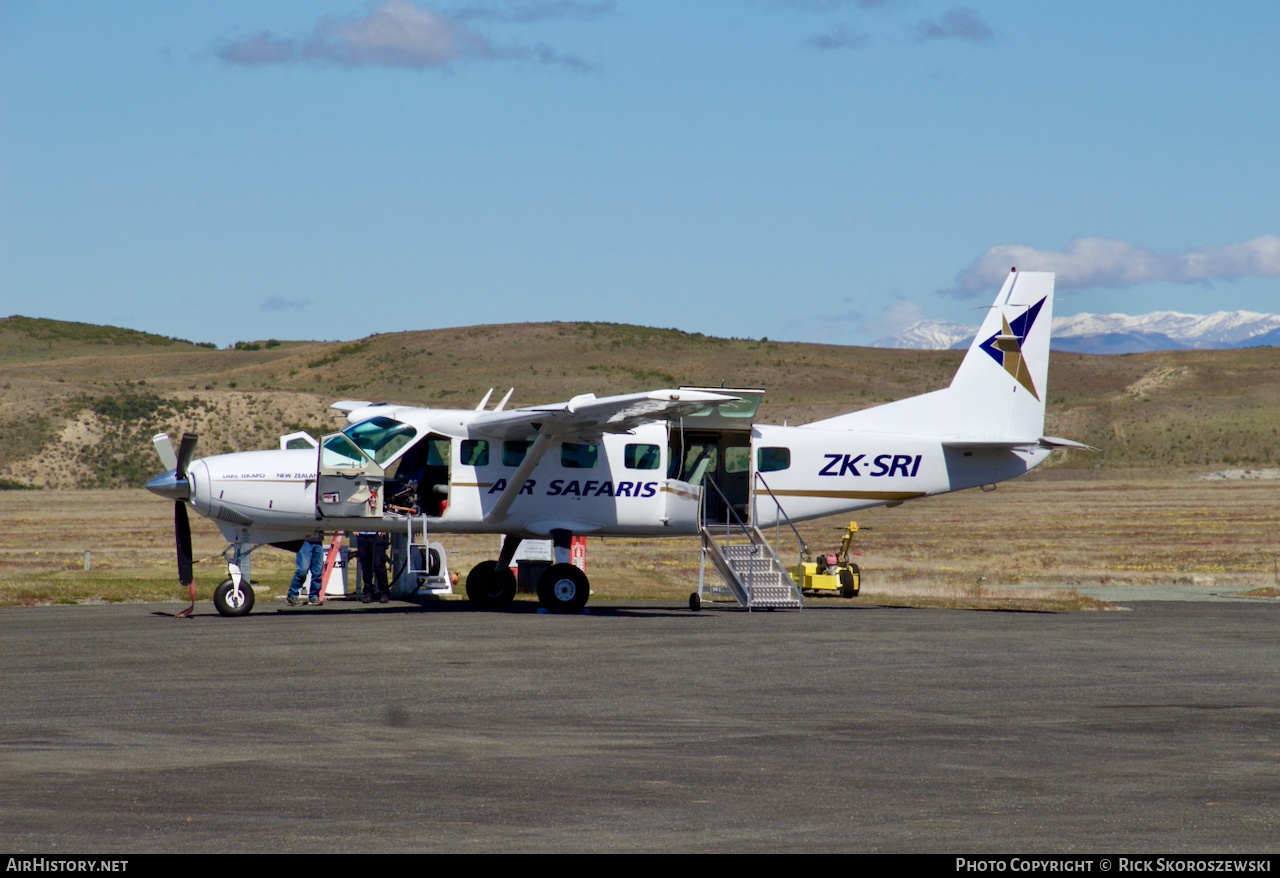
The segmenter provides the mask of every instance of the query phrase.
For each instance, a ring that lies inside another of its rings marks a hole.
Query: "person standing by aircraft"
[[[318,605],[325,559],[323,543],[320,539],[309,538],[304,540],[296,555],[296,571],[291,581],[286,599],[287,605],[296,606],[304,602],[299,594],[309,572],[310,576],[310,593],[308,603],[312,605]]]
[[[363,584],[363,589],[359,600],[363,603],[371,603],[375,598],[382,603],[389,603],[389,594],[387,574],[387,552],[389,543],[388,534],[368,531],[357,533],[357,553]]]

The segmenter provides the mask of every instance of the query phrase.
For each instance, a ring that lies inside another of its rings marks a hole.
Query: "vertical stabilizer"
[[[1020,272],[1012,270],[988,312],[974,340],[948,388],[812,423],[809,427],[935,437],[944,440],[999,444],[1035,443],[1043,434],[1055,274],[1044,272]]]
[[[1019,272],[1015,270],[1010,273],[967,353],[949,388],[955,405],[982,415],[989,423],[978,432],[988,432],[994,427],[1006,437],[1016,439],[1036,439],[1043,435],[1055,274],[1044,272]],[[1005,372],[1003,378],[993,370],[993,366]]]

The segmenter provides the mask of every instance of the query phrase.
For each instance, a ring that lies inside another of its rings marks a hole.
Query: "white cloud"
[[[216,53],[226,62],[243,65],[287,64],[307,62],[348,68],[379,67],[414,69],[443,68],[458,60],[522,60],[586,71],[594,67],[579,57],[562,53],[542,44],[535,46],[500,47],[460,22],[464,18],[506,18],[519,21],[532,21],[554,16],[593,14],[613,8],[610,3],[542,2],[514,11],[501,7],[474,7],[453,17],[423,9],[408,0],[388,0],[362,17],[348,18],[326,16],[319,19],[308,34],[294,40],[265,31],[244,39],[223,41]]]
[[[766,0],[768,5],[804,12],[817,12],[822,13],[842,10],[852,6],[863,8],[874,8],[891,6],[897,0]]]
[[[344,20],[328,16],[321,18],[302,51],[306,59],[332,62],[344,66],[441,67],[464,55],[489,56],[493,51],[483,38],[439,15],[419,8],[406,0],[390,0],[383,6],[373,10],[363,18]]]
[[[1256,277],[1280,278],[1280,236],[1269,235],[1233,244],[1192,248],[1179,252],[1153,250],[1120,241],[1098,237],[1074,238],[1063,251],[1048,251],[1020,245],[996,245],[956,275],[955,285],[945,292],[959,296],[977,296],[1000,286],[1012,266],[1027,270],[1056,271],[1058,288],[1114,287],[1121,288],[1154,282],[1195,283]]]
[[[585,0],[505,0],[499,3],[490,2],[463,7],[454,13],[455,19],[486,19],[526,23],[555,18],[585,18],[615,14],[617,10],[615,0],[598,0],[592,3]]]
[[[255,36],[237,41],[226,42],[218,51],[219,56],[231,63],[249,66],[262,64],[285,63],[295,59],[296,49],[295,42],[278,38],[269,32],[263,31]]]
[[[859,30],[852,30],[843,26],[838,26],[832,32],[824,34],[815,34],[809,37],[804,41],[807,46],[821,50],[860,49],[870,41],[869,35]]]
[[[970,42],[981,43],[988,42],[994,38],[994,32],[975,10],[965,7],[956,7],[945,12],[938,19],[921,19],[914,29],[914,34],[919,40],[942,39],[959,39]]]

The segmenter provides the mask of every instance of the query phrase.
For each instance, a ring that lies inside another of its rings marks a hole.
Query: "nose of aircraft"
[[[174,501],[183,501],[189,499],[190,493],[190,487],[187,479],[178,477],[175,469],[157,476],[149,481],[145,487],[153,493]]]

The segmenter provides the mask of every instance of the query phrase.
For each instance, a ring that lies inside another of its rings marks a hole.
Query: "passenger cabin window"
[[[660,466],[660,449],[658,445],[648,444],[628,444],[625,446],[624,463],[626,468],[641,470],[657,470]]]
[[[502,462],[504,466],[517,467],[523,462],[532,444],[532,440],[509,440],[502,443]]]
[[[778,447],[763,447],[758,450],[757,465],[757,471],[762,473],[780,471],[788,469],[791,464],[790,448]]]
[[[461,463],[466,466],[479,467],[487,466],[489,462],[489,448],[487,440],[462,440],[461,445]]]
[[[380,465],[384,465],[417,436],[417,430],[411,426],[386,417],[375,417],[347,427],[342,433],[350,439]]]
[[[597,465],[598,455],[598,443],[586,442],[564,442],[561,447],[561,465],[565,468],[593,468]]]

